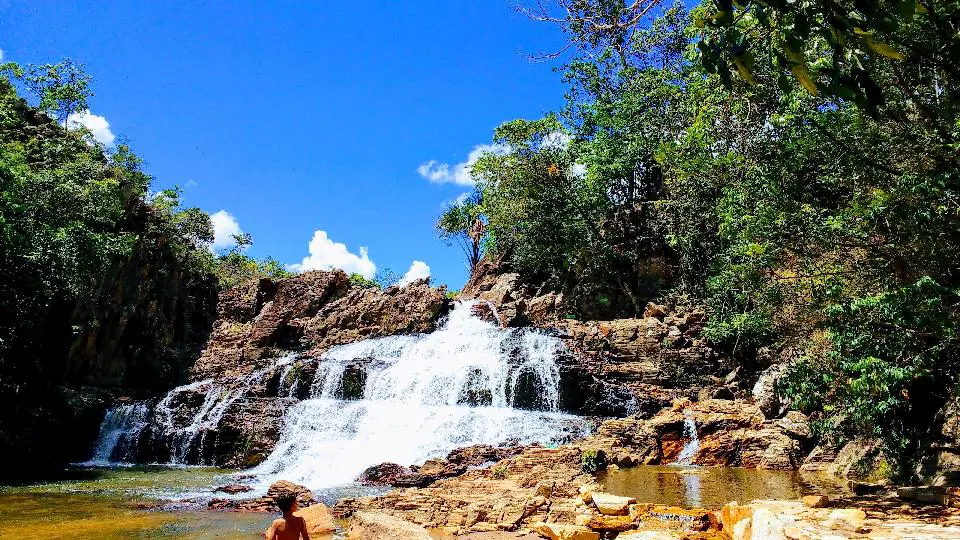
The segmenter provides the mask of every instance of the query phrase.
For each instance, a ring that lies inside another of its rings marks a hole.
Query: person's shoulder
[[[285,523],[285,519],[281,517],[281,518],[274,519],[271,525],[271,526],[276,527],[284,523]]]

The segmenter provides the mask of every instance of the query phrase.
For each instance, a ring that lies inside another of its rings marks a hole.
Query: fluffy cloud
[[[418,280],[430,277],[431,273],[430,267],[424,261],[414,260],[410,267],[403,277],[398,281],[397,285],[401,287],[405,286]]]
[[[498,154],[506,153],[509,149],[507,145],[499,144],[486,144],[474,147],[470,152],[465,161],[454,165],[433,160],[424,163],[419,166],[417,171],[421,176],[434,183],[450,183],[469,186],[474,185],[475,181],[470,172],[471,168],[482,155],[487,152]]]
[[[4,52],[1,48],[0,50],[0,62],[3,62],[4,60]]]
[[[329,270],[337,267],[349,274],[357,273],[368,279],[372,279],[376,272],[376,265],[369,257],[366,247],[359,247],[359,254],[351,253],[344,243],[333,242],[324,230],[317,230],[309,244],[309,255],[303,259],[301,263],[288,266],[292,271],[301,272],[311,270]]]
[[[115,140],[115,136],[111,130],[109,122],[102,116],[95,115],[86,110],[82,112],[71,114],[67,120],[68,128],[75,128],[79,126],[83,126],[89,130],[95,139],[106,147],[112,147]]]
[[[233,236],[243,232],[234,216],[223,209],[209,216],[214,230],[214,240],[209,249],[215,253],[220,250],[229,248],[236,245]]]

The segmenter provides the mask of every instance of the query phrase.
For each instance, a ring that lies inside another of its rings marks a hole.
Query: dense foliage
[[[150,193],[151,178],[142,170],[142,161],[124,144],[105,149],[85,128],[67,119],[86,110],[90,79],[77,64],[67,61],[58,64],[23,68],[15,64],[0,65],[0,283],[4,283],[0,301],[0,456],[24,451],[23,459],[56,461],[76,445],[86,445],[86,440],[69,438],[70,431],[86,421],[100,422],[100,411],[83,417],[91,393],[76,391],[80,385],[150,392],[180,383],[208,332],[214,316],[217,289],[254,276],[282,277],[286,272],[274,261],[254,261],[236,249],[215,255],[209,248],[214,236],[209,216],[198,208],[183,208],[177,189]],[[32,104],[19,95],[18,88],[32,92]],[[55,441],[58,435],[71,439],[67,445]],[[242,248],[250,238],[240,238]]]
[[[960,258],[960,173],[957,166],[960,132],[956,3],[857,3],[839,19],[820,2],[707,3],[688,12],[680,3],[634,18],[636,2],[568,1],[566,15],[557,17],[578,52],[565,67],[569,104],[559,113],[537,121],[517,120],[504,124],[493,135],[500,151],[488,153],[473,166],[487,258],[506,261],[530,280],[569,294],[571,310],[587,317],[602,312],[636,316],[648,300],[700,302],[710,307],[709,339],[727,352],[749,361],[760,348],[801,351],[785,390],[797,407],[813,415],[819,434],[840,439],[861,436],[880,438],[903,472],[933,434],[935,413],[955,388],[960,370]]]

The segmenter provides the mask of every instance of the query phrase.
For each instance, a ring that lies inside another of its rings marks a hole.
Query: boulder
[[[628,515],[630,505],[637,502],[635,498],[618,496],[601,492],[592,492],[591,497],[591,502],[601,514],[606,515],[615,516]]]
[[[317,502],[312,492],[307,487],[284,480],[279,480],[270,485],[267,492],[267,497],[275,500],[283,496],[289,496],[291,495],[295,497],[300,507],[304,508]]]
[[[782,400],[778,392],[778,386],[789,369],[789,364],[775,364],[765,369],[759,376],[752,390],[752,396],[757,405],[763,412],[767,418],[775,418],[780,416],[786,408],[787,403]]]
[[[600,534],[586,527],[577,525],[569,525],[554,523],[537,522],[530,525],[531,530],[550,540],[600,540]]]
[[[394,486],[398,479],[406,475],[412,474],[412,471],[408,468],[395,463],[384,463],[372,466],[364,470],[356,480],[359,484],[371,486]]]
[[[806,506],[810,508],[821,508],[825,507],[829,505],[830,501],[829,497],[825,495],[809,495],[801,497],[801,502]]]
[[[789,516],[777,516],[770,510],[766,508],[758,508],[753,514],[750,525],[751,529],[751,538],[769,540],[787,540],[785,529],[788,523],[792,522]]]
[[[583,525],[593,530],[606,533],[613,532],[621,532],[637,528],[637,526],[629,515],[605,515],[604,514],[591,516]]]
[[[719,512],[719,518],[723,530],[728,531],[732,531],[737,523],[752,518],[753,512],[753,508],[749,505],[740,505],[737,501],[733,501],[723,506]]]
[[[352,540],[431,540],[431,536],[427,530],[408,521],[382,513],[366,512],[357,512],[351,519],[347,532],[347,539]]]
[[[855,532],[861,532],[864,528],[866,517],[866,513],[862,510],[854,508],[847,508],[845,509],[835,509],[830,512],[825,523],[826,526],[832,529],[843,530],[847,530]]]
[[[293,514],[305,520],[307,531],[312,537],[319,538],[320,535],[327,534],[335,531],[337,527],[332,515],[328,507],[322,503],[316,503],[308,507],[302,508]]]

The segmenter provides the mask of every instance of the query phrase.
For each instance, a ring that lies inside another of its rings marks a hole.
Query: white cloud
[[[4,60],[4,52],[1,48],[0,50],[0,62],[3,62]]]
[[[288,265],[291,270],[299,272],[318,269],[325,270],[336,268],[343,269],[347,274],[358,273],[368,279],[372,279],[376,272],[376,265],[369,257],[367,247],[359,247],[359,254],[351,253],[344,243],[338,243],[329,238],[326,232],[322,230],[316,230],[309,244],[309,255],[298,264]]]
[[[71,114],[68,118],[67,122],[68,128],[75,128],[79,126],[83,126],[89,130],[95,139],[106,147],[112,147],[115,140],[115,136],[111,130],[109,122],[102,116],[94,115],[89,110],[78,113]]]
[[[223,209],[209,216],[214,230],[214,240],[209,249],[215,253],[220,250],[229,248],[236,245],[233,236],[243,232],[234,216]]]
[[[197,187],[199,184],[196,180],[192,179],[188,179],[184,184],[184,188],[190,188]]]
[[[471,150],[465,161],[454,165],[433,160],[428,161],[420,165],[417,170],[421,176],[434,183],[450,183],[469,186],[474,185],[475,181],[470,172],[471,168],[484,153],[491,152],[497,154],[505,154],[509,149],[508,145],[498,144],[485,144],[476,146]]]
[[[397,285],[401,287],[405,286],[418,280],[430,277],[431,273],[430,267],[424,261],[414,260],[410,267],[403,277],[398,281]]]

